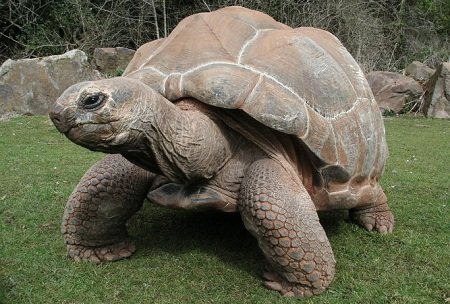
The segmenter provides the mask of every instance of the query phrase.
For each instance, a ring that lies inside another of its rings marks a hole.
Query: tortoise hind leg
[[[152,180],[152,174],[132,164],[118,154],[110,155],[99,161],[87,171],[71,195],[66,206],[61,229],[67,246],[68,255],[76,261],[87,260],[97,263],[104,261],[115,261],[132,255],[135,250],[134,244],[129,240],[125,226],[128,219],[141,208]]]
[[[277,162],[267,159],[263,159],[252,164],[246,173],[241,188],[239,203],[239,209],[246,228],[256,237],[260,247],[269,263],[271,271],[264,275],[266,287],[281,292],[283,295],[305,297],[323,292],[332,280],[335,270],[335,262],[330,244],[321,225],[314,205],[306,190],[300,182],[296,183],[292,178]]]
[[[392,213],[387,203],[387,198],[382,189],[378,184],[376,187],[377,191],[377,195],[374,202],[368,202],[362,199],[360,203],[365,206],[351,209],[349,213],[352,221],[370,231],[376,231],[383,234],[390,233],[393,231],[394,225],[394,218]],[[364,194],[360,197],[364,198]]]

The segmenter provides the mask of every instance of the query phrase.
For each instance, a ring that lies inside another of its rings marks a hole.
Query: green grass
[[[236,214],[173,211],[148,204],[130,221],[130,233],[139,249],[131,259],[96,266],[88,263],[75,263],[67,258],[59,227],[66,200],[85,170],[103,156],[74,145],[57,133],[45,117],[22,117],[0,122],[0,302],[5,303],[298,303],[296,299],[287,299],[263,288],[260,276],[263,269],[263,258],[253,238],[247,233]],[[396,219],[396,227],[393,234],[385,236],[367,232],[350,223],[345,213],[326,213],[322,219],[337,259],[337,273],[334,281],[326,293],[301,303],[444,303],[450,292],[450,121],[407,118],[391,118],[385,120],[390,151],[390,157],[382,182]]]

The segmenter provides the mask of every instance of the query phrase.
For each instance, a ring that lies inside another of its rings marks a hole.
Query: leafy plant
[[[265,12],[277,20],[293,27],[304,26],[313,26],[330,31],[340,39],[366,71],[378,69],[389,70],[400,70],[412,60],[418,60],[434,66],[448,59],[450,24],[450,2],[445,0],[388,1],[384,0],[369,1],[357,0],[310,0],[306,1],[290,0],[253,0],[249,1],[235,0],[198,0],[194,1],[166,0],[135,1],[129,0],[70,0],[58,1],[36,0],[5,0],[0,3],[0,63],[10,57],[16,58],[41,56],[61,53],[68,49],[79,48],[90,54],[95,47],[108,47],[121,46],[134,49],[151,40],[167,36],[182,18],[198,12],[213,10],[230,5],[239,5]]]

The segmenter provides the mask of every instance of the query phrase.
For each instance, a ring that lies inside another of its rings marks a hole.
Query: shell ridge
[[[160,70],[152,66],[150,67],[140,68],[126,75],[126,77],[130,77],[129,76],[142,71],[146,71],[148,70],[153,71],[160,75],[164,77],[168,76],[168,74],[166,74]]]
[[[333,116],[328,117],[329,119],[334,120],[335,120],[341,117],[342,116],[347,114],[353,111],[360,102],[360,100],[363,98],[359,97],[358,97],[352,106],[344,111],[337,113]]]
[[[212,61],[207,63],[198,65],[193,67],[192,68],[185,71],[184,72],[182,75],[185,75],[201,69],[208,66],[215,65],[219,65],[224,64],[224,65],[228,64],[232,64],[230,62],[222,61]]]
[[[274,76],[265,72],[259,70],[249,66],[231,62],[223,61],[212,61],[205,64],[198,65],[189,70],[188,70],[183,74],[187,74],[208,66],[213,65],[230,65],[237,66],[244,69],[251,71],[258,74],[261,74],[277,83],[277,84],[281,86],[287,90],[291,93],[298,99],[309,106],[302,97],[291,88],[288,86],[284,84]]]
[[[180,92],[183,94],[184,90],[184,86],[183,84],[184,82],[183,77],[184,79],[184,74],[182,73],[181,72],[178,85],[179,87]]]
[[[332,131],[332,135],[334,138],[334,148],[336,159],[336,164],[334,165],[340,164],[340,159],[338,151],[337,143],[336,138],[337,140],[336,133],[336,132],[333,124],[329,121],[330,127],[331,133]]]
[[[285,48],[287,46],[294,45],[295,47],[295,43],[293,42],[286,42],[286,43],[278,45],[275,45],[270,48],[269,48],[265,51],[273,51],[273,50]],[[258,31],[261,32],[268,32],[273,31],[288,32],[293,30],[291,29],[262,29]],[[262,38],[265,43],[267,39],[263,39],[265,38],[263,36]],[[269,43],[270,45],[270,42]]]
[[[306,125],[306,129],[303,135],[298,137],[301,137],[299,138],[305,137],[308,133],[309,135],[310,128],[310,124],[311,120],[309,115],[309,111],[306,108],[307,106],[312,109],[314,109],[307,104],[309,103],[304,102],[303,105],[305,107],[305,110],[304,110],[307,121]]]
[[[258,37],[260,33],[263,30],[256,30],[252,38],[248,39],[248,40],[243,46],[239,52],[238,56],[238,60],[237,63],[241,65],[242,57],[245,51],[251,43],[255,41]]]
[[[162,82],[163,82],[162,89],[161,95],[162,94],[164,96],[166,96],[166,87],[168,80],[171,75],[169,75],[165,76],[165,77]]]
[[[241,101],[243,102],[238,103],[238,108],[244,108],[244,106],[248,106],[250,101],[252,100],[254,95],[255,95],[256,90],[262,82],[263,80],[264,75],[263,74],[259,74],[259,76],[258,80],[253,88],[249,93],[246,98]]]

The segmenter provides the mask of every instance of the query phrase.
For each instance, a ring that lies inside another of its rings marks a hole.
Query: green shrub
[[[7,0],[0,3],[0,26],[1,32],[0,63],[9,57],[18,58],[42,56],[61,53],[69,49],[78,48],[90,54],[95,47],[109,47],[122,46],[134,49],[148,41],[167,36],[181,19],[194,13],[216,9],[230,5],[239,5],[265,12],[277,20],[293,27],[304,26],[312,26],[330,31],[340,39],[366,71],[377,70],[402,70],[405,65],[413,60],[418,60],[434,66],[449,58],[450,2],[443,0],[390,1],[384,0],[369,1],[361,0],[311,0],[307,1],[291,0],[254,0],[246,1],[228,0],[192,1],[170,0],[143,1],[123,0],[71,0],[57,1],[35,0]]]

